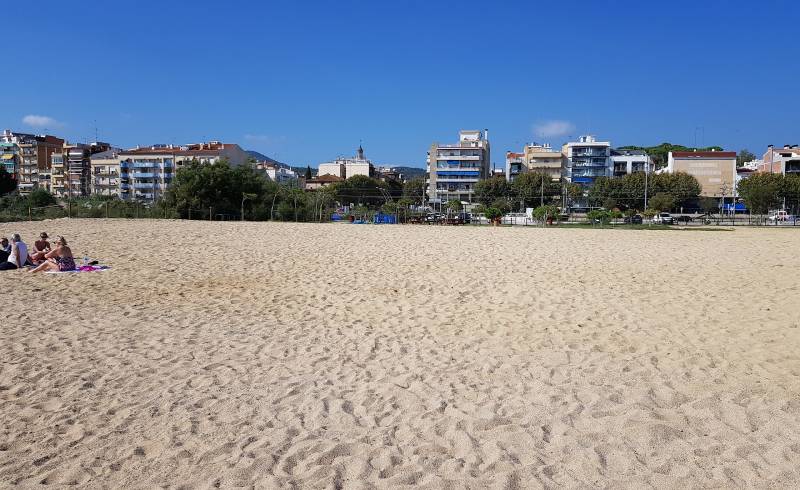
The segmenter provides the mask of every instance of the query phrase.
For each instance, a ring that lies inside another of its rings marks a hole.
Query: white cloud
[[[571,134],[575,130],[575,126],[568,121],[558,120],[550,120],[534,125],[534,132],[536,136],[547,138],[563,136]]]
[[[25,115],[22,120],[23,124],[33,127],[40,128],[55,128],[63,126],[63,124],[53,118],[48,116],[38,115]]]

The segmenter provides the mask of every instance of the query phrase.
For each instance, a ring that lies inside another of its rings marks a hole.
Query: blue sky
[[[3,6],[7,69],[0,83],[0,127],[22,131],[47,132],[79,141],[94,140],[96,126],[100,139],[124,147],[162,143],[184,143],[213,139],[234,142],[292,164],[312,166],[341,154],[352,154],[360,141],[375,163],[423,166],[429,143],[455,141],[458,129],[489,129],[494,161],[501,167],[506,150],[519,150],[526,141],[542,141],[557,145],[586,132],[615,144],[695,143],[762,153],[767,144],[800,143],[800,38],[789,19],[800,15],[800,7],[793,1],[548,2],[320,1],[309,2],[177,1],[146,2],[38,1],[34,13],[25,1]]]

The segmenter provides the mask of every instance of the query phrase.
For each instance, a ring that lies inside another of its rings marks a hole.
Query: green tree
[[[463,207],[462,203],[458,200],[452,199],[454,200],[449,200],[445,205],[446,209],[451,212],[456,213],[460,212],[463,208]]]
[[[375,206],[381,206],[386,200],[387,185],[385,183],[373,178],[362,175],[357,175],[338,183],[334,184],[338,201],[345,203],[353,203],[358,205]]]
[[[0,167],[0,196],[13,192],[17,187],[17,182],[11,174],[6,171],[4,167]]]
[[[495,176],[490,178],[478,181],[474,186],[475,196],[478,201],[484,205],[488,205],[500,199],[508,201],[513,195],[511,187],[508,181],[502,176]]]
[[[500,210],[503,214],[507,213],[511,211],[511,206],[508,200],[504,198],[500,198],[490,203],[490,207]]]
[[[589,221],[593,224],[597,223],[604,224],[608,224],[611,219],[611,215],[608,211],[596,209],[597,210],[592,210],[587,213],[587,217]]]
[[[675,205],[675,200],[673,196],[667,193],[659,192],[650,199],[648,204],[654,209],[659,211],[664,212],[671,210]]]
[[[423,203],[425,199],[425,195],[426,183],[424,177],[418,177],[406,181],[403,185],[403,191],[402,193],[403,197],[408,199],[417,204]]]
[[[484,210],[484,215],[490,222],[497,223],[502,217],[504,213],[500,209],[493,207],[486,207]]]
[[[511,184],[511,192],[515,198],[519,200],[524,207],[540,206],[543,200],[548,203],[555,196],[560,196],[560,184],[557,182],[553,182],[551,177],[547,174],[539,172],[526,172],[518,175]]]
[[[737,155],[736,159],[736,163],[737,167],[741,167],[746,163],[750,162],[756,159],[756,155],[746,149],[742,149]]]
[[[37,188],[30,193],[27,197],[29,205],[34,208],[38,208],[55,205],[56,201],[55,197],[51,194],[45,189],[41,188]]]
[[[305,175],[305,179],[308,180],[312,179],[313,176],[312,171],[309,164],[306,170]]]
[[[753,213],[760,214],[765,214],[770,210],[778,206],[780,199],[785,191],[785,183],[782,174],[764,173],[758,172],[740,181],[737,187],[739,196],[743,199],[746,205]]]
[[[533,216],[537,221],[541,222],[545,222],[550,219],[557,219],[558,215],[558,207],[551,205],[545,205],[537,207],[533,211]]]

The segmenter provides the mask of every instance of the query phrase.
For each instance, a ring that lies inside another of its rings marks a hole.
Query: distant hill
[[[305,175],[306,167],[294,166],[275,160],[257,151],[251,150],[246,150],[246,153],[251,157],[259,161],[264,161],[269,162],[279,167],[287,168],[292,170],[301,176]],[[312,174],[315,175],[317,174],[317,170],[312,167]]]

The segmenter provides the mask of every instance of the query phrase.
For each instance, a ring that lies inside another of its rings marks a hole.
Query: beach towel
[[[98,265],[92,266],[88,265],[86,266],[80,266],[74,270],[68,271],[46,271],[47,274],[69,274],[87,272],[100,272],[109,270],[111,267],[103,265]]]

